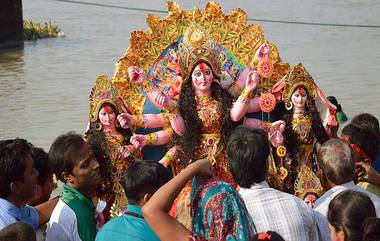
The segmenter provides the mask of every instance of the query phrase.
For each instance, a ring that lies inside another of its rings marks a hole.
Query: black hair
[[[62,176],[62,172],[66,172],[71,174],[74,167],[74,159],[79,155],[82,148],[85,142],[81,135],[79,135],[74,132],[69,132],[69,133],[61,135],[54,141],[49,150],[49,162],[51,169],[58,179],[63,182],[66,183],[65,179]]]
[[[371,114],[367,113],[360,113],[362,114],[355,115],[352,119],[351,123],[357,126],[371,129],[373,131],[378,135],[380,135],[380,133],[379,122],[377,118]]]
[[[379,241],[380,239],[380,219],[376,217],[370,217],[366,219],[363,224],[363,229],[364,233],[363,236],[362,241]]]
[[[154,161],[138,161],[131,165],[125,173],[124,180],[124,187],[129,203],[136,204],[143,199],[145,194],[152,194],[159,188],[171,179],[169,173],[164,166]]]
[[[0,197],[5,198],[9,196],[11,192],[10,185],[12,182],[24,180],[24,174],[26,166],[25,162],[29,156],[31,159],[31,145],[24,139],[17,138],[13,139],[4,140],[0,141]]]
[[[51,172],[48,159],[49,155],[41,148],[36,147],[32,147],[31,154],[32,158],[34,162],[35,167],[39,174],[38,177],[38,181],[41,186],[45,183],[48,177],[51,173]]]
[[[337,97],[332,96],[328,96],[327,99],[329,102],[336,106],[336,112],[342,112],[342,108],[340,104],[338,102],[336,98]]]
[[[7,226],[0,231],[0,241],[11,241],[9,240],[16,241],[36,241],[36,233],[32,227],[28,224],[24,222],[20,221],[15,223],[14,223]]]
[[[369,217],[376,218],[376,213],[374,205],[370,198],[364,193],[352,190],[347,190],[340,193],[333,198],[329,205],[327,216],[329,223],[337,230],[342,230],[345,235],[345,241],[359,241],[363,239],[365,233],[368,237],[372,232],[368,231],[373,228],[370,227],[371,221],[367,221]],[[365,228],[364,230],[363,222],[369,222]]]
[[[177,106],[180,114],[184,121],[185,127],[185,131],[183,136],[179,137],[175,134],[173,143],[179,145],[183,153],[179,154],[179,159],[184,160],[196,159],[195,152],[195,148],[201,137],[202,127],[202,122],[198,115],[196,107],[195,90],[192,83],[192,78],[191,74],[199,63],[206,63],[210,68],[213,71],[208,62],[201,60],[194,65],[183,85]],[[232,95],[222,88],[219,83],[213,81],[211,87],[211,97],[219,102],[219,109],[221,113],[222,131],[221,129],[222,138],[228,135],[231,130],[235,127],[235,123],[231,121],[229,112],[231,108],[233,100]],[[213,77],[219,80],[217,75],[213,72]]]
[[[252,184],[264,181],[267,175],[267,159],[269,155],[270,147],[267,133],[260,129],[249,129],[243,126],[238,126],[235,130],[231,132],[227,142],[227,155],[231,170],[233,176],[238,185],[244,188],[250,188]]]
[[[371,161],[375,160],[377,155],[379,143],[379,139],[377,135],[370,129],[366,128],[362,128],[353,124],[347,124],[342,130],[342,136],[346,136],[348,137],[351,144],[355,144],[359,146],[369,157]]]

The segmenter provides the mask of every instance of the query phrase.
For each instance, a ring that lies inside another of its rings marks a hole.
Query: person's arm
[[[178,221],[167,213],[175,199],[190,179],[195,175],[212,176],[211,166],[209,161],[205,159],[201,159],[191,164],[166,184],[156,191],[147,203],[143,206],[142,210],[145,219],[159,238],[164,241],[169,240],[188,241],[191,232]]]
[[[359,173],[358,177],[358,181],[362,182],[366,182],[370,183],[374,185],[380,185],[380,173],[377,172],[371,165],[364,162],[360,162],[356,163],[356,165],[357,169],[358,167],[365,170],[365,172],[363,172]]]
[[[36,208],[39,214],[39,227],[40,227],[50,220],[50,218],[53,211],[59,200],[59,198],[58,196],[54,198],[36,206],[35,208]]]

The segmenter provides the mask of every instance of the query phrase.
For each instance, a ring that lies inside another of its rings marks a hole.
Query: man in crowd
[[[35,196],[35,187],[37,183],[38,171],[35,169],[33,160],[31,156],[31,146],[26,140],[17,138],[15,139],[4,140],[0,141],[0,230],[9,225],[18,221],[22,221],[32,226],[35,231],[40,226],[47,222],[57,201],[58,200],[52,200],[35,207],[28,206],[27,203]]]
[[[159,239],[144,219],[141,209],[143,206],[150,198],[156,190],[170,180],[170,176],[166,169],[160,164],[156,162],[143,161],[134,163],[126,172],[125,176],[124,187],[128,200],[128,206],[126,212],[120,217],[111,219],[97,234],[96,241],[120,240],[159,241]]]
[[[34,206],[38,205],[47,201],[48,201],[53,190],[57,187],[54,181],[53,173],[51,172],[48,160],[48,154],[41,148],[36,147],[32,147],[31,155],[34,162],[34,165],[39,174],[38,177],[38,182],[36,186],[35,196],[28,203],[29,205]]]
[[[52,214],[49,222],[47,226],[46,241],[72,241],[76,240],[87,241],[95,241],[96,231],[95,207],[92,201],[96,188],[99,183],[101,178],[99,169],[99,165],[92,152],[89,146],[80,135],[70,132],[71,133],[59,136],[53,143],[49,151],[49,159],[50,165],[57,178],[64,183],[64,189],[59,201]]]
[[[319,230],[316,214],[312,209],[308,208],[303,201],[294,196],[269,187],[268,183],[265,180],[267,176],[267,161],[269,154],[269,141],[266,133],[259,129],[248,129],[242,126],[238,126],[231,134],[227,142],[227,154],[233,176],[240,187],[240,193],[254,222],[258,232],[264,232],[270,230],[275,231],[281,235],[285,240],[297,240],[301,241],[314,240],[321,240],[328,236],[328,230]]]
[[[331,200],[339,193],[345,190],[354,190],[366,193],[373,202],[376,209],[377,216],[380,217],[380,200],[377,196],[354,184],[353,180],[355,171],[355,160],[353,152],[348,143],[345,142],[339,139],[331,139],[324,143],[318,151],[318,162],[320,169],[319,177],[324,188],[327,192],[318,199],[315,204],[315,210],[325,216],[327,215],[328,207]]]

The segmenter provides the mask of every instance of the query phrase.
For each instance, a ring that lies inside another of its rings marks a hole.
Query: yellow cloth
[[[361,187],[366,190],[376,195],[380,198],[380,186],[378,185],[371,184],[367,182],[359,182],[358,184],[357,182],[357,186]]]

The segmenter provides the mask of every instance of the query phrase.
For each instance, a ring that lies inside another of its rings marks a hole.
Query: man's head
[[[49,151],[49,160],[50,166],[58,179],[70,186],[77,189],[82,192],[90,192],[95,190],[100,180],[100,176],[99,165],[92,152],[90,147],[81,136],[72,132],[68,132],[70,133],[59,136],[53,143]]]
[[[125,177],[124,187],[128,200],[129,204],[139,205],[141,206],[146,203],[153,194],[163,185],[170,180],[170,176],[167,170],[160,164],[156,162],[148,161],[138,161],[128,168],[125,174],[124,179]]]
[[[345,126],[342,130],[341,138],[346,141],[350,144],[354,152],[357,156],[356,160],[370,162],[376,159],[379,144],[379,140],[378,136],[374,131],[370,129],[365,127],[361,127],[353,124],[350,124]]]
[[[26,140],[17,138],[16,139],[12,139],[0,141],[0,196],[1,198],[17,200],[21,204],[25,204],[35,195],[35,187],[37,183],[38,171],[34,168],[34,163],[31,157],[31,145]]]
[[[11,241],[9,240],[16,241],[36,241],[36,234],[33,228],[29,224],[20,221],[9,225],[0,231],[0,241]]]
[[[260,129],[249,129],[239,125],[231,134],[227,142],[227,155],[231,170],[233,176],[238,185],[244,188],[250,188],[252,184],[264,181],[267,175],[267,160],[269,153],[269,143],[267,133]]]
[[[368,113],[362,113],[353,117],[351,123],[357,126],[358,126],[370,129],[376,133],[378,135],[380,135],[379,121],[378,120],[376,117]]]
[[[354,155],[349,145],[345,142],[339,139],[330,139],[323,144],[318,151],[318,163],[322,171],[327,178],[332,184],[336,185],[340,185],[349,182],[353,180],[355,167],[355,162]]]
[[[36,186],[36,193],[33,199],[29,203],[30,205],[35,206],[44,202],[48,201],[52,192],[56,187],[56,183],[54,182],[54,178],[50,168],[48,159],[48,155],[42,148],[32,147],[32,151],[31,155],[35,165],[35,167],[39,173],[38,179],[38,183]]]

